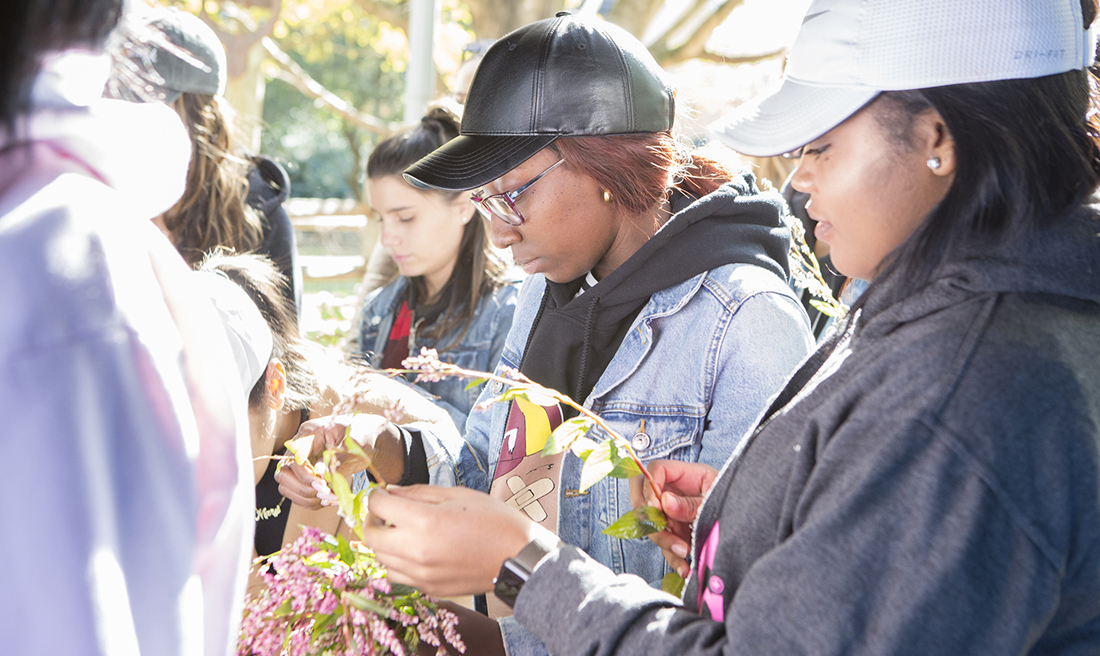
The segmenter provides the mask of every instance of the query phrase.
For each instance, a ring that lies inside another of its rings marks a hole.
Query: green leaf
[[[642,473],[641,469],[626,449],[621,448],[618,444],[613,443],[614,447],[611,450],[611,460],[613,467],[608,475],[617,478],[631,478]],[[623,452],[625,452],[626,456],[622,456]]]
[[[480,386],[487,382],[489,380],[486,378],[477,378],[470,381],[465,387],[467,391]]]
[[[344,446],[349,454],[363,458],[369,461],[370,459],[357,441],[349,435],[352,427],[348,426],[347,433],[344,440]]]
[[[667,520],[663,512],[654,506],[644,505],[632,509],[623,515],[613,523],[602,531],[603,534],[622,539],[635,539],[664,530],[667,525]]]
[[[352,529],[356,536],[362,539],[362,523],[366,516],[366,498],[370,488],[377,484],[371,484],[365,489],[361,490],[354,495],[351,506],[351,518],[354,520],[355,528]]]
[[[356,554],[347,540],[344,536],[338,534],[338,555],[341,561],[351,567],[354,563],[356,558]]]
[[[312,450],[312,446],[314,435],[309,435],[293,440],[287,441],[285,445],[287,451],[293,455],[296,462],[300,465],[307,465],[309,462],[309,458]]]
[[[325,551],[319,551],[303,558],[303,561],[312,569],[332,574],[336,572],[346,571],[350,568],[338,560],[333,560],[330,558],[331,554]]]
[[[418,589],[412,586],[391,582],[391,596],[409,596],[419,593]]]
[[[285,617],[293,613],[291,602],[288,598],[284,603],[280,605],[278,609],[273,613],[274,617]]]
[[[533,404],[545,407],[551,407],[557,404],[557,400],[550,394],[541,392],[537,390],[522,386],[521,384],[516,384],[511,387],[500,394],[499,399],[505,401],[512,400],[516,398],[523,398]]]
[[[831,317],[839,317],[842,313],[842,311],[834,305],[815,299],[810,299],[810,304],[821,313]]]
[[[550,394],[548,389],[543,388],[545,392],[539,389],[522,389],[523,396],[530,402],[536,405],[547,407],[553,407],[559,402]]]
[[[612,443],[605,440],[594,447],[584,460],[580,478],[579,491],[583,492],[600,480],[606,477],[614,468],[614,464],[611,459]]]
[[[578,457],[582,460],[586,460],[599,444],[593,440],[586,437],[579,437],[570,445],[570,450]]]
[[[666,592],[681,599],[686,580],[680,576],[675,572],[669,572],[662,578],[661,589]]]
[[[358,515],[351,515],[354,511],[354,495],[345,477],[331,468],[325,477],[333,493],[336,497],[340,508],[352,517],[358,519]],[[335,452],[325,452],[327,457]]]
[[[346,591],[342,594],[344,599],[360,610],[373,613],[384,617],[388,616],[389,610],[382,605],[375,601],[364,597],[353,592]]]
[[[317,544],[319,551],[330,552],[334,552],[338,549],[338,544],[332,536],[326,533],[322,533],[320,539]]]
[[[575,417],[558,426],[551,434],[543,448],[542,452],[543,456],[555,455],[571,448],[577,439],[585,435],[594,423],[589,417]]]
[[[510,387],[502,392],[499,396],[498,399],[502,401],[508,401],[512,400],[518,396],[526,397],[523,390],[517,387]]]
[[[315,621],[311,633],[311,642],[315,642],[320,634],[332,624],[335,622],[340,612],[339,606],[337,607],[337,611],[331,614],[326,614],[320,615]]]

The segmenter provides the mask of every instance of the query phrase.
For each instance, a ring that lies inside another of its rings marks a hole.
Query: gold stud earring
[[[605,189],[603,192],[603,200],[608,203],[612,202],[613,198],[613,197],[610,191]]]

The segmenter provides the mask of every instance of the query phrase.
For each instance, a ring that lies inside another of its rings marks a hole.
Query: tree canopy
[[[237,110],[242,125],[258,127],[254,132],[246,132],[246,144],[284,162],[291,173],[295,196],[360,197],[363,160],[375,141],[391,132],[403,116],[404,75],[409,55],[409,0],[167,0],[198,15],[212,25],[227,48],[230,75],[227,97]],[[784,43],[775,43],[758,53],[721,52],[715,34],[740,6],[762,0],[488,0],[441,0],[441,18],[433,43],[437,95],[449,95],[456,85],[456,74],[470,43],[493,40],[520,26],[563,10],[594,11],[640,38],[666,69],[689,62],[717,62],[725,66],[780,59]],[[767,0],[787,11],[804,9],[807,0]]]

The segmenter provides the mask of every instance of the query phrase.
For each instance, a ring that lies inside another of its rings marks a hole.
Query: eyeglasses
[[[525,219],[516,207],[514,202],[516,198],[543,177],[563,163],[564,159],[559,160],[534,178],[514,191],[482,197],[483,190],[474,191],[469,195],[469,199],[486,219],[490,219],[495,216],[507,224],[513,226],[523,225]]]
[[[796,160],[797,159],[801,159],[803,155],[805,149],[805,145],[795,150],[784,153],[781,156],[786,159]]]

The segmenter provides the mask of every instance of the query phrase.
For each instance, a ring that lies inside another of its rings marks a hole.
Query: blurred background
[[[677,128],[681,139],[703,141],[705,126],[781,76],[787,50],[810,0],[160,0],[164,4],[195,13],[212,26],[227,49],[229,75],[226,96],[237,113],[235,119],[244,147],[279,161],[290,174],[292,199],[285,205],[295,227],[304,279],[302,328],[318,341],[338,343],[350,328],[366,263],[378,236],[363,195],[364,163],[374,144],[403,123],[418,120],[429,103],[445,98],[461,102],[481,52],[493,41],[519,26],[565,11],[597,14],[639,36],[667,72],[678,91]],[[758,176],[779,188],[791,165],[780,158],[747,160]]]

